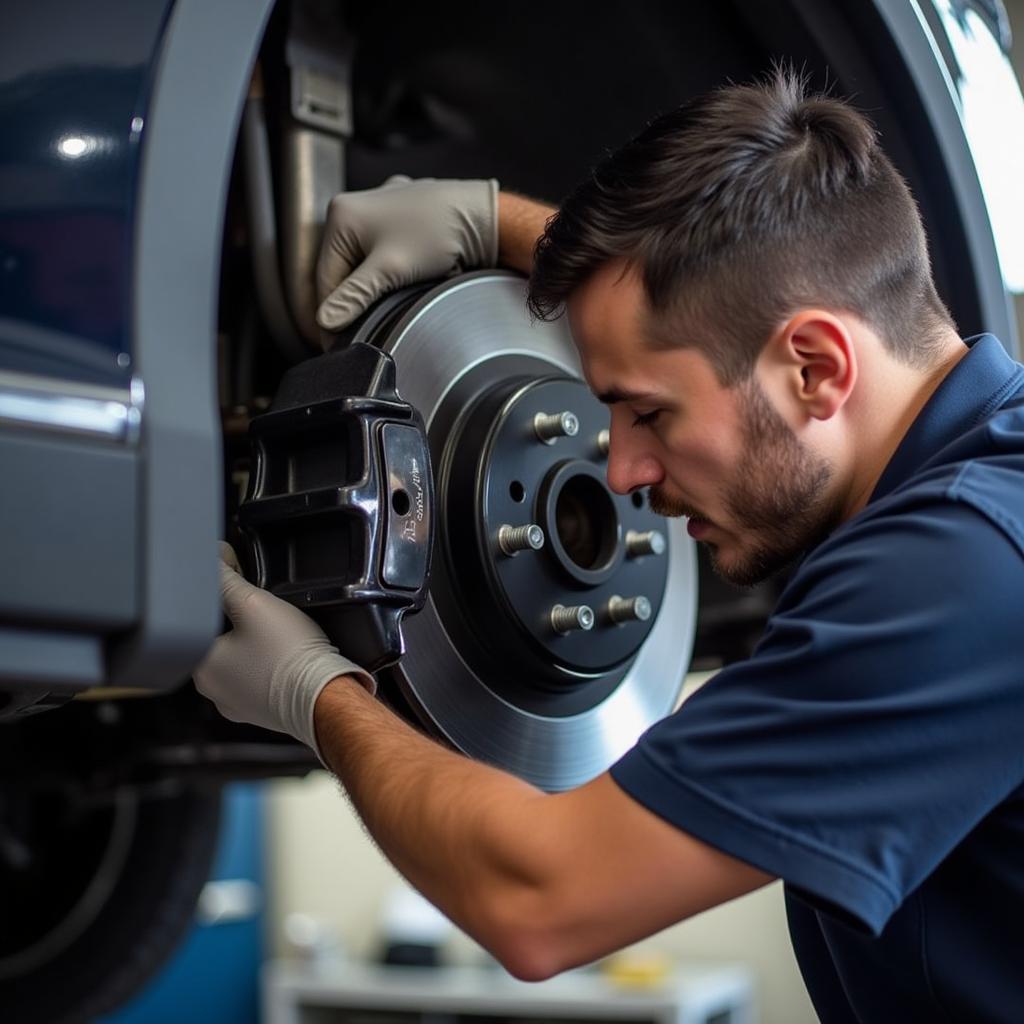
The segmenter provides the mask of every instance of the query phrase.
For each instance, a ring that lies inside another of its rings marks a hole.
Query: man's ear
[[[797,414],[820,420],[830,419],[841,409],[849,397],[857,378],[856,349],[849,329],[840,317],[826,310],[813,309],[800,311],[782,324],[769,340],[761,356],[761,370],[776,398],[782,401]]]

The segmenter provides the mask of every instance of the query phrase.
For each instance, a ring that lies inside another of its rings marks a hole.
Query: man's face
[[[714,568],[724,578],[742,587],[765,579],[823,539],[841,520],[839,502],[829,494],[833,471],[827,460],[801,443],[754,378],[731,389],[721,386],[708,359],[694,348],[654,349],[647,341],[646,301],[639,278],[614,264],[603,268],[573,294],[568,305],[569,319],[589,386],[611,408],[611,445],[608,468],[609,486],[619,494],[648,486],[652,510],[664,515],[689,517],[689,534],[709,547]]]

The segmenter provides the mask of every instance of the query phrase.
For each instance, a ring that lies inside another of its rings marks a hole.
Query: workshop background
[[[339,963],[376,960],[387,942],[387,932],[402,915],[395,902],[406,886],[368,838],[332,777],[318,770],[305,779],[277,781],[263,786],[236,786],[229,790],[227,823],[214,878],[201,904],[196,928],[173,961],[134,1003],[108,1019],[106,1024],[158,1024],[189,1018],[195,1024],[246,1024],[256,1019],[260,997],[260,971],[267,961]],[[753,979],[760,1024],[814,1024],[817,1020],[800,977],[787,932],[781,883],[777,883],[656,935],[628,951],[657,975],[659,965],[741,964]],[[413,937],[439,936],[441,961],[446,964],[483,965],[487,957],[466,937],[414,916],[405,920]],[[1019,77],[1024,78],[1024,0],[1005,0],[1014,33],[1013,61]],[[1024,335],[1024,296],[1016,296],[1017,317]],[[311,1012],[302,1021],[327,1021],[329,1017]],[[392,1021],[386,1014],[371,1019]],[[348,1017],[363,1022],[372,1016]]]

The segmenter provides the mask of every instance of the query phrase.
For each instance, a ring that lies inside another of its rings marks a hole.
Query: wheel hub
[[[501,383],[483,396],[445,443],[438,483],[449,534],[448,550],[465,603],[486,646],[498,657],[515,654],[522,670],[540,686],[586,686],[594,676],[621,666],[634,656],[652,629],[665,592],[668,560],[665,552],[627,555],[624,536],[659,531],[664,521],[630,496],[614,495],[608,488],[600,434],[607,426],[607,412],[579,380],[563,376]],[[535,428],[545,417],[570,421],[573,431],[547,438]],[[502,537],[524,529],[543,539],[540,547],[526,542],[519,550],[502,543]],[[627,602],[638,602],[644,617],[631,612]]]

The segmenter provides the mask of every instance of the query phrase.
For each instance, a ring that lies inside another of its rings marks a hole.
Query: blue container
[[[136,998],[115,1013],[101,1019],[98,1024],[241,1024],[252,1024],[259,1019],[259,973],[263,958],[264,892],[263,838],[264,811],[261,785],[248,783],[225,788],[221,838],[211,877],[197,908],[197,922],[173,957]]]

